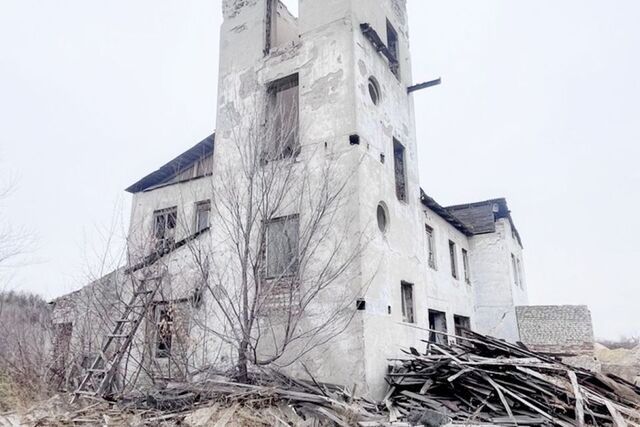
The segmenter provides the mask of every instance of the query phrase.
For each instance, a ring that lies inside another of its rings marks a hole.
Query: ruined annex
[[[192,381],[232,371],[241,378],[253,367],[274,366],[293,376],[307,376],[329,383],[357,386],[358,393],[379,398],[385,393],[389,360],[400,356],[402,347],[424,347],[424,341],[447,344],[471,330],[511,342],[521,341],[518,313],[531,316],[528,303],[522,239],[504,198],[443,207],[428,194],[439,182],[419,183],[418,144],[438,144],[446,141],[417,141],[413,100],[437,82],[419,83],[412,77],[407,10],[405,0],[299,0],[299,16],[295,16],[278,0],[222,0],[224,19],[220,34],[219,84],[215,133],[128,187],[132,202],[126,259],[122,267],[53,302],[59,386],[78,393],[91,395],[173,381]]]

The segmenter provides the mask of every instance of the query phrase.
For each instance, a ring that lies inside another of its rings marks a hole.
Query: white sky
[[[640,333],[637,309],[640,299],[638,231],[640,160],[640,3],[635,0],[518,0],[409,0],[415,82],[442,76],[444,85],[416,93],[422,187],[444,205],[506,196],[523,238],[531,303],[588,304],[592,310],[598,337]],[[13,278],[10,286],[54,296],[79,288],[102,252],[111,228],[121,235],[126,227],[130,198],[122,189],[211,133],[215,127],[218,39],[221,17],[219,0],[101,0],[3,0],[0,4],[0,176],[16,175],[18,186],[0,212],[12,225],[28,227],[37,238],[28,262]]]

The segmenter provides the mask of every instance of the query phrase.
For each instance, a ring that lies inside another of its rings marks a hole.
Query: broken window
[[[469,261],[468,252],[467,250],[463,248],[462,251],[463,266],[465,282],[469,284],[471,283],[470,272]]]
[[[520,282],[518,269],[517,265],[517,261],[515,256],[512,252],[511,257],[512,267],[514,284],[519,287]]]
[[[429,310],[428,315],[429,319],[429,341],[438,344],[448,345],[447,328],[446,313],[439,311],[433,310]]]
[[[435,246],[434,229],[428,225],[425,225],[426,232],[427,238],[427,243],[428,263],[429,267],[435,270],[436,268],[436,257]]]
[[[296,42],[299,38],[298,11],[298,0],[266,0],[267,4],[266,13],[267,13],[266,26],[266,40],[265,53],[269,53],[272,49],[292,44]]]
[[[272,279],[294,276],[298,270],[299,216],[292,216],[280,218],[269,221],[266,228],[266,279]]]
[[[195,228],[194,232],[199,233],[209,228],[210,224],[210,219],[211,205],[210,201],[204,201],[196,204],[195,220]]]
[[[454,315],[455,335],[459,337],[465,337],[465,330],[471,330],[471,325],[470,318],[464,316]]]
[[[402,201],[407,201],[406,169],[405,147],[398,141],[394,138],[393,142],[394,156],[394,165],[396,189],[397,198]]]
[[[156,317],[156,329],[155,352],[155,358],[166,358],[170,357],[173,340],[173,325],[174,321],[173,316],[173,310],[167,303],[157,305],[155,313]]]
[[[400,50],[398,34],[397,32],[390,22],[387,19],[387,47],[390,53],[394,60],[390,60],[390,67],[392,72],[399,78],[400,74],[400,65],[399,67],[400,54],[399,50]]]
[[[172,246],[175,242],[175,233],[177,222],[177,207],[174,207],[165,209],[154,212],[154,237],[156,242],[157,248],[163,250]]]
[[[413,284],[402,281],[401,284],[401,302],[402,310],[403,322],[408,323],[415,323],[414,309],[413,294]]]
[[[268,147],[265,154],[266,159],[273,160],[297,155],[299,151],[299,88],[298,75],[296,74],[272,83],[269,88],[269,107],[267,110],[269,126],[271,131],[267,133],[268,142],[267,140]]]
[[[449,243],[450,261],[451,269],[451,273],[453,277],[457,279],[458,277],[458,268],[457,253],[456,244],[452,241],[450,239]]]

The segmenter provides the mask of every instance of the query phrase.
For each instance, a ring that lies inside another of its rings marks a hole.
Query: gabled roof
[[[154,172],[146,176],[130,186],[125,191],[132,193],[137,193],[165,183],[169,181],[181,172],[190,167],[199,160],[212,154],[214,149],[215,132],[188,150],[161,167]]]

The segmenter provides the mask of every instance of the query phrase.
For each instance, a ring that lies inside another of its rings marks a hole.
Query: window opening
[[[170,357],[173,340],[174,319],[173,310],[167,303],[156,305],[156,327],[155,358],[166,358]]]
[[[401,298],[402,310],[403,322],[408,323],[415,323],[414,309],[413,294],[413,289],[414,285],[410,283],[402,281],[401,284]]]
[[[396,193],[398,200],[407,202],[406,168],[405,162],[406,160],[405,147],[398,141],[394,138],[393,142],[394,154],[394,167],[395,173]]]
[[[298,271],[299,220],[298,215],[280,218],[269,221],[266,228],[266,279],[272,279],[294,276]]]
[[[431,330],[429,334],[429,341],[437,344],[448,345],[447,327],[446,314],[443,312],[435,310],[429,310],[428,313],[429,329]]]
[[[454,315],[455,335],[461,337],[465,337],[465,330],[471,330],[471,322],[469,317]]]
[[[390,60],[390,67],[392,72],[399,78],[400,74],[400,69],[399,62],[400,58],[399,51],[399,41],[398,34],[392,24],[387,20],[387,47],[390,53],[394,60]]]
[[[435,242],[434,233],[434,229],[428,225],[425,225],[427,240],[428,263],[429,267],[435,270],[437,269],[436,262]]]
[[[516,262],[517,274],[519,285],[522,288],[524,288],[524,278],[522,270],[521,262],[519,258],[516,258]]]
[[[519,279],[517,264],[515,255],[512,252],[511,257],[512,267],[514,284],[518,287],[520,282]]]
[[[465,282],[469,284],[471,283],[470,271],[469,262],[468,252],[467,250],[463,248],[462,251],[463,266]]]
[[[295,43],[299,38],[298,10],[299,8],[299,0],[266,0],[267,4],[266,13],[267,13],[266,26],[266,38],[265,53],[269,53],[272,49]]]
[[[382,202],[378,205],[377,210],[377,221],[379,230],[383,233],[387,233],[386,232],[388,228],[388,218],[386,206]]]
[[[195,228],[194,232],[199,233],[209,228],[210,226],[210,219],[211,205],[210,201],[204,201],[196,204],[195,219]]]
[[[269,88],[269,108],[267,109],[269,128],[267,134],[268,142],[267,140],[268,147],[265,154],[269,161],[297,155],[299,151],[299,88],[298,75],[296,74],[272,83]]]
[[[450,259],[451,269],[451,273],[453,277],[457,279],[458,277],[458,270],[457,253],[456,244],[452,241],[450,239],[449,244]]]
[[[157,250],[164,250],[172,246],[175,242],[175,234],[177,222],[177,207],[170,208],[154,212],[154,236],[156,243]]]
[[[374,105],[379,105],[378,104],[380,100],[380,90],[379,85],[377,81],[374,77],[370,77],[368,83],[368,89],[371,100],[372,101]]]

